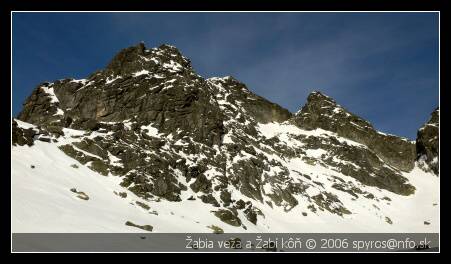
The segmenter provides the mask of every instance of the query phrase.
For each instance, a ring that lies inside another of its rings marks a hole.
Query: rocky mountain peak
[[[352,116],[355,117],[356,121],[360,123],[366,123],[362,126],[372,126],[369,123],[362,119],[362,120],[348,111],[342,107],[332,98],[319,91],[313,91],[308,95],[307,100],[305,104],[295,115],[301,117],[301,116],[313,118],[318,122],[320,121],[319,119],[323,118],[327,119],[328,122],[332,122],[331,126],[334,126],[337,120]],[[308,125],[308,124],[304,122],[304,127]]]
[[[332,98],[319,91],[313,91],[308,95],[306,104],[295,114],[298,120],[302,120],[301,125],[305,128],[314,129],[318,127],[335,132],[342,125],[343,121],[364,130],[373,130],[373,126],[367,121],[348,111],[340,105]]]
[[[121,50],[112,60],[107,66],[105,70],[105,76],[125,76],[142,71],[163,72],[169,71],[173,73],[192,72],[192,69],[190,60],[183,56],[179,50],[175,47],[167,44],[163,44],[157,48],[147,49],[144,43],[141,42],[136,45]]]
[[[413,168],[415,159],[415,145],[406,139],[383,133],[376,130],[371,123],[356,115],[350,112],[338,104],[331,98],[318,91],[314,91],[308,96],[306,104],[297,112],[293,120],[299,127],[310,130],[319,128],[336,133],[341,136],[365,145],[374,151],[385,161],[389,164],[401,170],[408,171]]]
[[[428,122],[418,130],[416,143],[417,157],[419,161],[421,166],[427,171],[433,171],[437,176],[439,173],[439,108],[436,108],[431,114],[431,116]]]
[[[146,49],[144,43],[141,43],[121,50],[118,54],[114,56],[110,63],[107,65],[106,70],[108,72],[115,75],[121,75],[126,73],[126,69],[135,66],[136,63],[142,60],[142,56],[144,56]]]
[[[337,104],[335,100],[332,98],[319,91],[317,91],[315,90],[310,93],[307,98],[307,102],[311,104],[328,105],[335,105]]]
[[[438,126],[439,124],[439,107],[437,107],[431,114],[430,120],[426,123],[429,124],[430,124]]]

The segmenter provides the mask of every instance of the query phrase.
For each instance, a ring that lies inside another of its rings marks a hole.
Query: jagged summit
[[[182,72],[191,72],[192,70],[190,61],[185,57],[181,53],[176,47],[165,44],[153,49],[147,49],[142,41],[141,42],[136,45],[121,50],[112,60],[107,66],[105,70],[105,75],[121,76],[128,75],[142,71],[152,71],[157,72],[161,71]]]
[[[106,67],[106,71],[111,73],[117,75],[123,74],[125,69],[130,66],[141,60],[142,57],[139,56],[145,56],[145,51],[146,49],[144,43],[140,42],[138,45],[129,47],[121,50],[111,61]]]
[[[357,125],[364,129],[374,129],[372,125],[367,121],[363,119],[352,113],[337,103],[332,97],[328,96],[322,92],[314,90],[310,93],[307,98],[306,104],[300,108],[294,115],[302,118],[307,116],[314,119],[313,122],[304,122],[303,127],[308,128],[310,124],[313,124],[312,128],[318,126],[317,123],[321,123],[322,121],[331,122],[331,124],[327,124],[334,129],[338,125],[339,125],[336,121],[344,119],[352,119],[353,124]]]
[[[329,102],[335,104],[336,104],[335,100],[332,98],[326,95],[320,91],[318,90],[314,90],[308,95],[307,100],[308,101],[320,101]]]
[[[431,114],[431,116],[428,122],[418,130],[416,143],[417,149],[417,158],[420,162],[423,167],[427,170],[432,170],[437,176],[439,173],[439,108],[437,107]]]
[[[146,125],[152,122],[162,131],[169,133],[180,128],[183,132],[180,136],[190,136],[197,141],[210,144],[220,144],[220,139],[224,133],[223,128],[225,119],[216,98],[219,89],[228,95],[224,100],[234,103],[240,102],[247,111],[253,113],[252,117],[262,122],[281,121],[288,119],[291,115],[287,110],[269,101],[250,92],[245,85],[232,77],[214,78],[207,80],[196,74],[192,68],[189,60],[181,55],[177,48],[164,44],[157,48],[147,49],[142,42],[134,46],[123,49],[117,54],[104,70],[87,79],[79,80],[67,79],[39,86],[35,91],[32,96],[28,98],[23,110],[19,115],[19,119],[35,124],[48,125],[58,123],[63,126],[69,125],[74,128],[88,128],[99,122],[118,122],[132,119],[139,123]]]
[[[363,144],[367,146],[378,154],[387,163],[401,170],[409,171],[414,167],[415,157],[415,144],[403,138],[383,133],[376,130],[371,123],[356,115],[350,112],[338,104],[331,98],[318,91],[314,91],[308,96],[306,104],[296,113],[293,121],[299,126],[305,129],[312,129],[319,128],[334,132],[341,136]]]
[[[357,116],[346,109],[340,105],[332,98],[319,91],[313,91],[308,95],[306,104],[295,114],[300,115],[305,114],[308,112],[315,112],[318,116],[321,115],[328,117],[340,118],[353,116],[355,122],[364,127],[372,128],[372,125],[367,121]]]

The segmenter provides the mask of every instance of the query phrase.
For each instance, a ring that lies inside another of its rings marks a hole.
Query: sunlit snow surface
[[[378,201],[362,198],[353,201],[351,195],[338,191],[333,192],[353,214],[340,216],[324,211],[313,213],[306,208],[308,203],[299,197],[299,205],[287,213],[281,206],[272,208],[265,203],[253,202],[264,214],[264,218],[259,216],[257,225],[250,223],[240,210],[238,215],[248,230],[226,224],[213,215],[210,211],[219,209],[198,200],[192,201],[186,199],[195,193],[190,190],[182,193],[182,202],[154,201],[145,201],[119,185],[122,179],[117,176],[103,176],[91,170],[63,153],[57,146],[72,142],[72,135],[82,135],[83,131],[64,129],[65,136],[58,139],[58,143],[47,143],[36,140],[34,146],[13,146],[11,154],[12,160],[12,201],[12,232],[143,232],[143,230],[124,225],[127,220],[139,225],[153,225],[153,232],[213,232],[207,226],[215,225],[220,227],[226,232],[439,232],[439,177],[416,168],[404,175],[416,189],[415,194],[410,196],[402,196],[372,187],[364,188],[379,198],[386,196],[392,201]],[[353,178],[345,176],[321,166],[307,164],[299,157],[284,163],[287,168],[313,174],[312,180],[322,183],[328,191],[332,183],[326,178],[332,175],[340,176],[343,180],[356,182]],[[324,130],[305,131],[288,124],[269,123],[258,127],[259,132],[267,138],[276,136],[282,141],[292,140],[287,134],[311,134],[332,133]],[[78,199],[76,194],[70,191],[72,187],[89,195],[89,200]],[[152,208],[148,211],[135,204],[136,200],[145,203]],[[151,135],[157,135],[157,130],[150,126],[146,127]],[[127,198],[118,197],[114,192],[127,192]],[[306,190],[311,195],[315,195],[317,190],[312,187]],[[21,127],[33,127],[32,125],[17,121]],[[235,199],[240,197],[240,193],[236,191],[231,194]],[[388,224],[384,217],[389,217],[394,224]],[[289,177],[302,177],[292,173]],[[158,215],[148,213],[156,210]],[[315,156],[321,153],[306,153]],[[301,212],[308,212],[307,216],[303,216]],[[70,167],[77,163],[78,168]],[[425,220],[431,225],[424,225]],[[96,136],[95,131],[90,137]]]

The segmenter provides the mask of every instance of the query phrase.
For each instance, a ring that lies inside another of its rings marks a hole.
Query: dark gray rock
[[[384,134],[376,131],[371,124],[340,106],[331,98],[319,92],[313,92],[307,97],[307,102],[295,116],[292,120],[292,122],[302,128],[309,130],[319,128],[337,133],[338,135],[352,140],[365,145],[383,159],[383,161],[403,171],[409,171],[413,168],[415,159],[415,145],[411,142],[405,139],[391,135]]]
[[[19,115],[19,119],[33,124],[48,124],[59,120],[62,127],[69,124],[74,129],[93,130],[99,129],[99,122],[118,122],[133,118],[140,123],[155,122],[161,132],[172,132],[179,128],[192,136],[194,140],[211,145],[220,143],[221,137],[224,133],[221,114],[215,102],[210,100],[211,95],[206,82],[191,69],[189,61],[181,56],[178,50],[166,45],[150,52],[144,52],[145,48],[140,45],[122,50],[111,62],[105,70],[93,75],[83,84],[70,79],[60,80],[53,83],[46,83],[39,86],[27,100],[22,111]],[[41,87],[53,89],[59,103],[52,103],[50,98]],[[147,71],[153,75],[164,76],[163,78],[156,78],[146,75],[134,76],[140,71]],[[162,90],[164,83],[169,80],[175,80],[170,88]],[[54,116],[58,107],[65,112],[64,116]],[[107,80],[118,77],[117,81],[108,84]],[[176,65],[175,69],[180,68],[180,72],[166,65]],[[158,64],[154,64],[153,60],[159,60]]]
[[[232,211],[223,209],[221,209],[217,211],[214,211],[214,215],[220,219],[222,221],[230,225],[235,226],[241,226],[241,221]]]
[[[32,146],[34,141],[34,136],[38,133],[35,131],[31,128],[27,129],[23,129],[23,128],[18,126],[17,122],[13,119],[12,122],[12,144],[21,146],[25,145]]]
[[[231,199],[231,195],[229,191],[225,190],[222,190],[220,193],[220,198],[223,203],[224,206],[226,207],[230,205],[232,201]]]
[[[275,122],[282,122],[288,120],[292,115],[288,110],[257,95],[249,91],[249,90],[245,84],[241,82],[230,76],[219,79],[209,79],[210,83],[219,84],[222,86],[227,88],[231,93],[228,95],[226,100],[230,102],[235,102],[239,101],[242,103],[241,105],[249,115],[255,118],[255,121],[262,123]]]
[[[418,130],[417,135],[416,146],[417,160],[427,165],[427,169],[424,165],[423,168],[427,170],[431,170],[437,175],[439,175],[439,107],[433,111],[429,121],[422,127]]]
[[[343,206],[340,200],[334,195],[330,193],[326,192],[313,196],[312,198],[317,205],[321,210],[326,210],[332,213],[337,214],[341,216],[344,214],[351,214],[351,212]]]
[[[197,193],[198,192],[209,193],[211,190],[211,185],[212,187],[211,181],[208,180],[204,174],[200,174],[196,179],[195,182],[190,185],[191,189],[195,192]]]
[[[216,207],[220,207],[220,205],[216,199],[214,198],[212,194],[206,194],[208,195],[203,195],[200,197],[202,201],[203,202],[209,204],[211,204]]]
[[[152,232],[153,228],[153,226],[149,225],[140,225],[134,224],[134,223],[130,221],[126,221],[125,225],[134,227],[150,232]]]

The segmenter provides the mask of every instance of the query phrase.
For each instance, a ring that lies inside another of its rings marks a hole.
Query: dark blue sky
[[[415,139],[418,128],[428,119],[430,114],[439,102],[438,75],[438,13],[433,13],[13,13],[13,66],[12,111],[15,116],[20,110],[25,99],[39,83],[69,77],[84,78],[94,71],[103,68],[119,50],[142,41],[150,48],[165,43],[174,45],[187,57],[191,59],[193,66],[200,75],[206,77],[231,75],[243,82],[254,92],[295,112],[305,103],[307,95],[313,90],[319,90],[334,98],[343,106],[373,123],[381,131]]]

